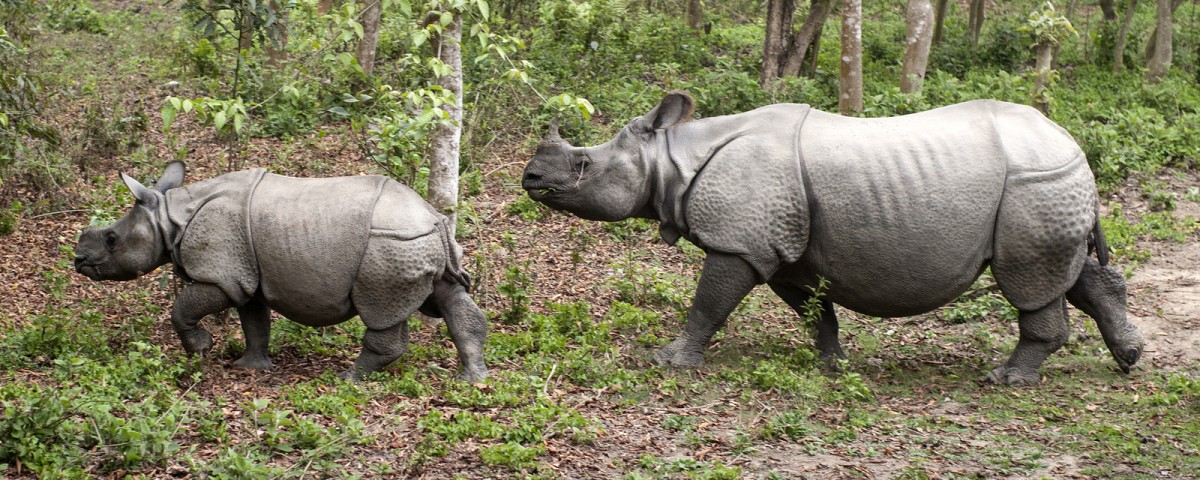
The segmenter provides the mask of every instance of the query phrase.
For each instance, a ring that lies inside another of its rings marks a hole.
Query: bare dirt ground
[[[1200,360],[1200,241],[1193,235],[1190,240],[1182,243],[1170,241],[1150,241],[1139,243],[1139,247],[1151,251],[1151,257],[1137,266],[1128,282],[1130,320],[1142,329],[1148,344],[1142,361],[1157,368],[1166,368],[1194,365]],[[1177,217],[1200,219],[1200,203],[1184,199],[1182,194],[1189,189],[1200,185],[1200,175],[1195,172],[1182,172],[1177,175],[1160,175],[1159,179],[1167,183],[1179,199],[1174,213]],[[1136,215],[1149,211],[1146,202],[1130,185],[1121,192],[1120,199],[1127,213]]]

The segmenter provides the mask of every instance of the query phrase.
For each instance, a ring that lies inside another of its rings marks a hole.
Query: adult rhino
[[[256,370],[272,367],[268,352],[271,309],[305,326],[325,326],[341,323],[358,314],[366,326],[361,354],[342,378],[357,380],[390,364],[408,349],[408,317],[418,309],[427,315],[444,318],[459,355],[461,379],[481,382],[488,374],[481,354],[486,335],[485,317],[468,295],[469,277],[460,265],[461,248],[452,238],[447,220],[410,189],[381,175],[314,179],[282,177],[259,169],[234,172],[183,187],[185,164],[172,161],[153,189],[122,173],[122,179],[137,201],[130,212],[109,227],[85,229],[75,250],[75,270],[94,280],[130,280],[171,262],[186,283],[173,305],[171,321],[187,353],[206,353],[212,346],[212,334],[197,325],[202,317],[236,306],[245,336],[246,350],[235,365]]]
[[[959,297],[989,265],[1004,296],[1019,310],[1020,339],[1009,360],[986,375],[986,381],[1008,385],[1038,383],[1041,363],[1067,341],[1069,330],[1064,299],[1094,318],[1113,357],[1125,373],[1138,361],[1144,344],[1139,330],[1125,319],[1126,288],[1121,274],[1107,266],[1107,250],[1098,219],[1098,195],[1085,156],[1067,132],[1029,107],[994,101],[974,101],[901,117],[869,119],[841,117],[797,104],[770,105],[745,113],[691,121],[695,103],[686,93],[675,92],[642,117],[631,120],[610,142],[590,147],[574,147],[561,139],[554,124],[525,169],[522,186],[534,200],[586,219],[612,221],[635,217],[659,220],[662,239],[671,244],[684,237],[707,252],[695,298],[681,335],[654,355],[659,364],[677,367],[701,367],[707,344],[742,298],[757,284],[765,283],[798,313],[822,277],[829,281],[816,331],[816,345],[825,361],[843,357],[833,303],[873,317],[908,316],[930,311]]]

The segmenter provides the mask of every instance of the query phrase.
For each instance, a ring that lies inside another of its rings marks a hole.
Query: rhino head
[[[667,95],[660,104],[641,117],[634,118],[610,141],[596,146],[575,148],[558,135],[557,121],[553,122],[524,171],[522,186],[532,198],[554,209],[568,212],[588,220],[617,221],[632,217],[656,218],[650,206],[659,160],[654,155],[657,138],[665,129],[690,120],[694,110],[694,102],[687,93],[674,92]]]
[[[76,255],[74,262],[76,271],[93,280],[132,280],[170,261],[170,256],[161,224],[166,223],[164,193],[182,183],[185,171],[183,162],[171,162],[153,188],[149,188],[125,174],[121,174],[122,179],[137,201],[132,209],[117,222],[102,228],[89,227],[83,231],[75,248]]]

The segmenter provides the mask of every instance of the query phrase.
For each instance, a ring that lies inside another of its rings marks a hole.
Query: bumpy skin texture
[[[871,119],[841,117],[793,104],[771,105],[746,113],[692,121],[693,102],[685,93],[672,93],[647,114],[631,121],[612,141],[594,147],[573,147],[560,138],[554,125],[525,170],[523,186],[535,200],[588,219],[613,221],[635,216],[660,220],[662,237],[671,244],[682,236],[708,252],[694,304],[682,334],[655,356],[660,364],[683,367],[700,367],[709,340],[753,285],[765,283],[799,313],[822,277],[830,281],[817,327],[817,345],[826,361],[842,357],[832,303],[872,316],[906,316],[927,312],[957,298],[989,264],[1005,297],[1019,310],[1020,340],[1010,359],[985,378],[1001,384],[1037,384],[1040,364],[1067,340],[1066,300],[1095,319],[1118,365],[1127,372],[1137,362],[1144,344],[1138,329],[1125,319],[1125,285],[1119,273],[1105,265],[1108,252],[1099,249],[1099,261],[1088,258],[1089,244],[1103,245],[1094,179],[1081,150],[1064,130],[1029,107],[993,101],[975,101],[902,117]]]
[[[127,177],[123,178],[138,200],[132,211],[110,227],[85,230],[76,249],[76,269],[93,280],[128,280],[171,261],[188,283],[175,300],[171,321],[188,353],[206,353],[212,346],[212,336],[197,324],[206,315],[237,307],[246,339],[246,353],[234,363],[243,368],[264,369],[272,366],[268,353],[271,308],[296,322],[311,326],[333,325],[358,315],[366,326],[361,355],[343,377],[357,380],[390,364],[408,349],[407,318],[416,311],[444,318],[459,353],[462,379],[481,382],[488,374],[481,355],[487,329],[484,315],[467,294],[469,279],[460,265],[461,249],[448,233],[447,220],[410,189],[384,177],[346,177],[322,179],[297,179],[270,174],[260,169],[235,172],[181,188],[184,166],[173,162],[153,189]]]

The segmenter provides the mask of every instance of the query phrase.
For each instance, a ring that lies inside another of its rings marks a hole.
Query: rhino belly
[[[293,321],[316,326],[341,322],[356,314],[350,294],[370,233],[370,223],[383,180],[379,177],[349,177],[322,179],[302,179],[267,175],[253,194],[250,209],[250,230],[261,277],[260,290],[268,305]]]
[[[812,112],[800,139],[808,174],[811,231],[808,247],[798,265],[787,270],[806,283],[819,275],[829,280],[829,299],[855,311],[876,316],[906,316],[927,312],[952,300],[968,288],[993,256],[995,224],[1005,185],[1006,159],[990,126],[990,114],[970,108],[950,111],[946,116],[923,114],[914,121],[900,117],[889,119],[848,119]]]

